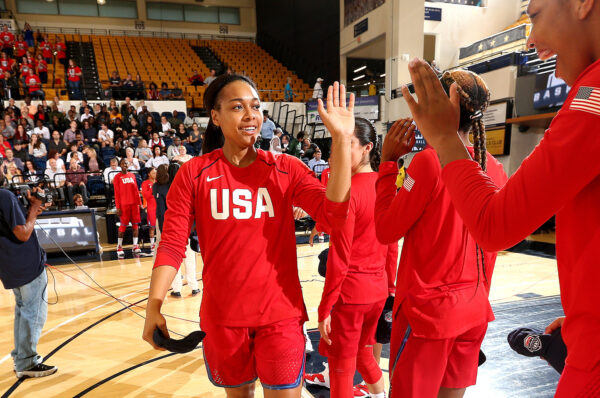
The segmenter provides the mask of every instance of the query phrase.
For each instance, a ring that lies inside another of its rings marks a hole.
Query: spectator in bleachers
[[[178,130],[179,132],[179,125],[183,123],[181,119],[179,119],[178,114],[179,114],[177,110],[173,110],[172,114],[172,118],[171,118],[168,120],[173,129],[177,132]]]
[[[171,99],[172,95],[172,93],[168,86],[166,82],[162,82],[161,85],[161,89],[159,93],[159,99],[162,100],[167,100]]]
[[[117,119],[121,119],[122,121],[122,114],[120,113],[119,112],[118,108],[113,108],[109,115],[110,122],[112,123]]]
[[[83,197],[84,203],[87,203],[88,198],[88,194],[86,185],[87,181],[87,176],[83,168],[76,159],[72,159],[69,164],[70,166],[66,173],[66,182],[67,198],[70,205],[73,206],[75,205],[74,200],[74,193],[78,193]]]
[[[26,41],[25,40],[23,35],[19,34],[18,36],[17,34],[17,39],[14,44],[15,54],[16,57],[19,58],[26,56],[26,55],[28,51],[28,45]]]
[[[26,57],[22,57],[21,60],[20,64],[18,66],[18,72],[22,83],[24,88],[26,87],[27,82],[27,78],[33,71],[33,65],[29,63],[28,58]]]
[[[193,74],[188,80],[192,86],[200,86],[204,85],[204,79],[202,75],[196,70],[193,70]]]
[[[0,137],[0,157],[4,158],[6,156],[5,151],[6,149],[10,149],[11,147],[10,143],[7,141],[5,141],[3,136],[1,134]]]
[[[78,128],[78,123],[75,121],[71,121],[69,125],[69,129],[65,130],[64,135],[64,139],[65,143],[69,144],[75,140],[75,133],[79,131]]]
[[[120,98],[130,97],[135,95],[135,84],[134,82],[131,74],[127,74],[126,78],[122,82],[122,97]]]
[[[183,91],[181,88],[180,89],[177,82],[173,82],[173,90],[172,88],[170,99],[173,100],[184,100]]]
[[[112,112],[113,109],[117,109],[118,112],[119,110],[119,108],[117,104],[115,99],[113,98],[111,98],[107,107],[108,112]]]
[[[162,138],[160,137],[158,132],[153,132],[151,136],[152,137],[150,141],[149,140],[149,145],[152,149],[153,147],[153,155],[154,153],[154,147],[158,146],[164,149],[165,148],[165,144]]]
[[[75,207],[75,209],[85,209],[89,208],[84,204],[84,201],[82,195],[78,194],[74,194],[72,199]]]
[[[46,84],[48,81],[48,67],[46,62],[39,53],[38,55],[34,67],[35,73],[37,73],[40,79],[41,83]]]
[[[209,85],[217,78],[216,74],[216,70],[211,68],[210,71],[210,76],[207,77],[204,81],[205,85]]]
[[[287,102],[292,102],[293,98],[297,96],[297,94],[294,94],[292,87],[291,88],[292,78],[288,76],[287,81],[287,82],[284,89],[284,100]]]
[[[98,132],[96,128],[89,121],[94,119],[92,118],[83,121],[83,127],[81,131],[83,135],[83,139],[86,144],[90,146],[95,145],[97,145],[97,140]]]
[[[151,167],[158,168],[161,164],[165,164],[168,165],[169,161],[168,157],[163,154],[163,149],[161,146],[157,145],[152,148],[153,153],[153,157],[148,160],[145,164],[146,169],[147,168],[153,168]]]
[[[158,100],[160,99],[160,95],[156,83],[152,82],[149,85],[149,87],[147,97],[150,100]]]
[[[48,150],[48,159],[46,162],[46,168],[50,168],[50,160],[54,159],[56,162],[57,169],[61,170],[62,172],[66,172],[66,167],[64,161],[55,150]]]
[[[44,36],[39,29],[37,29],[35,35],[35,40],[38,46],[44,41]]]
[[[3,159],[3,163],[2,163],[5,167],[10,163],[14,163],[19,170],[23,171],[24,169],[24,163],[21,159],[14,156],[14,152],[12,148],[6,148],[5,151],[5,155]]]
[[[21,112],[18,106],[15,105],[15,100],[16,99],[13,98],[9,99],[9,104],[6,110],[12,110],[15,116],[15,118],[20,118],[21,116]]]
[[[107,105],[106,106],[105,104],[101,106],[101,110],[98,112],[96,112],[95,118],[97,125],[101,125],[103,123],[110,123],[110,113],[109,113]]]
[[[145,103],[145,100],[141,99],[143,100],[139,101],[138,106],[136,110],[138,116],[143,113],[147,113],[148,112],[147,107]]]
[[[188,113],[185,118],[183,122],[186,128],[191,128],[192,124],[193,126],[194,121],[192,116],[191,113]]]
[[[128,162],[128,170],[133,171],[139,171],[141,168],[139,160],[135,157],[134,156],[134,149],[131,147],[127,147],[125,151],[125,158]]]
[[[37,182],[41,179],[40,178],[39,174],[35,167],[34,163],[30,160],[26,160],[25,163],[25,170],[23,174],[23,178],[24,178],[26,182]]]
[[[117,173],[121,171],[122,170],[118,167],[119,163],[117,158],[114,158],[110,160],[110,166],[105,169],[103,173],[104,181],[109,184],[112,184],[114,178]]]
[[[166,136],[168,137],[176,133],[176,130],[172,127],[170,123],[167,119],[166,116],[161,116],[161,126],[160,135],[162,136]]]
[[[16,132],[12,121],[11,120],[9,115],[6,115],[4,119],[5,120],[0,120],[0,135],[2,135],[5,141],[10,142],[12,142],[12,140]]]
[[[45,98],[45,94],[41,87],[41,82],[39,77],[32,71],[27,77],[26,80],[28,91],[29,96],[34,96],[39,97],[43,100]]]
[[[59,37],[57,36],[56,36],[54,45],[53,46],[54,53],[56,57],[58,63],[62,64],[64,68],[67,68],[67,63],[66,52],[67,48],[65,43],[61,41]]]
[[[80,164],[84,164],[83,163],[84,158],[82,152],[79,151],[78,148],[77,144],[74,142],[69,145],[70,151],[67,153],[66,160],[68,164],[72,159],[76,159]]]
[[[71,99],[81,99],[81,82],[83,74],[81,68],[77,65],[73,59],[69,59],[68,63],[67,76],[67,87],[69,91]],[[82,108],[85,109],[85,107],[82,101]],[[82,110],[80,107],[80,114]]]
[[[66,181],[64,170],[58,168],[57,164],[56,159],[52,158],[48,162],[49,167],[45,169],[45,173],[49,181],[49,187],[56,189],[58,193],[60,198],[65,199],[65,193],[63,189]]]
[[[180,123],[178,126],[176,134],[177,138],[178,136],[182,141],[183,142],[188,142],[189,133],[187,129],[185,127],[183,123]]]
[[[77,144],[78,148],[79,151],[83,151],[83,148],[86,146],[84,141],[83,134],[81,131],[77,131],[79,132],[76,132],[76,140],[73,142]]]
[[[141,130],[140,132],[140,127],[138,123],[137,119],[133,118],[129,123],[128,130],[130,134],[130,136],[134,139],[138,139],[140,136]]]
[[[67,151],[67,146],[63,140],[61,139],[61,135],[59,131],[55,129],[52,133],[52,138],[49,143],[47,148],[49,152],[52,152],[53,150],[58,153],[59,156],[63,156],[66,155]]]
[[[323,81],[323,79],[319,77],[316,82],[313,89],[313,94],[312,98],[314,99],[321,98],[322,100],[323,96],[323,90],[321,84]]]
[[[53,62],[53,46],[51,42],[49,40],[47,35],[44,35],[44,39],[43,42],[41,42],[39,46],[41,50],[43,58],[48,64],[52,64]]]
[[[139,99],[144,99],[145,97],[145,86],[139,74],[137,74],[134,86],[135,90],[135,94],[134,97],[136,100]]]
[[[13,69],[13,65],[14,65],[16,61],[14,59],[10,58],[6,52],[3,52],[0,56],[0,69],[1,69],[6,72],[7,71],[12,71]]]
[[[25,22],[23,29],[24,37],[25,40],[29,48],[30,47],[35,47],[34,37],[34,33],[29,23]]]
[[[51,116],[50,129],[53,130],[64,131],[66,130],[64,120],[59,116],[55,114]]]
[[[23,141],[19,140],[15,140],[14,142],[13,151],[15,158],[16,158],[20,159],[24,164],[29,157],[28,151],[27,144],[24,144]]]
[[[51,136],[50,137],[50,132],[48,128],[44,126],[43,121],[42,119],[37,119],[36,122],[36,126],[33,130],[32,135],[37,135],[46,140],[50,140]]]
[[[128,148],[132,148],[133,150],[133,144],[129,137],[128,133],[126,130],[121,132],[121,134],[118,134],[116,139],[115,137],[115,147],[116,153],[119,158],[125,157],[126,155],[126,149]]]
[[[156,131],[152,124],[148,124],[145,126],[145,130],[143,130],[142,137],[150,142],[155,139],[154,138],[155,133],[159,138],[159,142],[163,142],[157,130]]]
[[[320,148],[319,150],[318,148],[314,150],[312,159],[308,162],[308,166],[310,170],[314,171],[315,170],[315,166],[320,165],[326,165],[327,163],[321,158],[322,154]]]
[[[111,96],[113,98],[120,99],[121,97],[121,91],[122,81],[117,71],[113,71],[109,79],[109,83]]]
[[[53,101],[50,106],[50,110],[49,117],[51,121],[53,120],[55,116],[61,120],[61,123],[65,123],[64,122],[65,113],[60,111],[59,111],[57,106]],[[66,130],[66,126],[63,126],[63,129],[60,131],[64,131],[65,128]]]
[[[121,118],[117,117],[117,118],[113,120],[111,124],[110,129],[114,131],[115,135],[115,140],[121,137],[124,131],[127,131],[126,127],[123,122]]]
[[[18,168],[14,162],[9,162],[6,166],[3,171],[4,171],[4,175],[6,179],[9,183],[22,183],[23,181],[22,175],[22,171]]]
[[[281,145],[282,153],[287,153],[287,151],[289,147],[289,137],[288,135],[284,135],[280,138],[281,142]]]
[[[81,114],[80,119],[80,120],[82,123],[86,121],[87,119],[95,117],[94,116],[91,112],[91,108],[89,107],[83,108],[84,110],[83,114]]]
[[[281,144],[281,137],[283,133],[282,129],[278,127],[279,128],[276,128],[274,137],[271,139],[270,144],[269,151],[275,154],[280,154],[283,152]]]
[[[20,98],[19,91],[19,84],[16,75],[9,71],[3,71],[3,77],[4,75],[3,81],[4,95],[5,99],[7,97],[11,99]]]
[[[2,27],[2,31],[0,34],[0,40],[2,43],[2,51],[8,55],[10,57],[14,56],[13,55],[13,46],[15,41],[15,37],[14,36],[8,29],[8,25],[4,24]]]
[[[172,145],[169,146],[167,150],[167,156],[169,160],[173,160],[174,157],[180,155],[179,149],[181,145],[181,140],[180,138],[176,136],[173,141]]]
[[[89,172],[99,172],[105,169],[105,165],[103,160],[97,156],[97,153],[95,149],[91,147],[85,147],[83,150],[83,154],[86,156],[83,161],[83,165],[85,170]],[[109,181],[106,178],[105,181]]]
[[[187,154],[187,150],[185,146],[184,145],[180,145],[178,150],[179,154],[175,156],[174,156],[172,160],[175,161],[181,165],[188,161],[192,159],[192,155]]]
[[[134,156],[143,162],[147,162],[149,159],[153,157],[152,150],[148,147],[147,142],[146,140],[142,139],[138,142],[138,147],[136,148]]]
[[[101,128],[98,132],[98,140],[102,148],[107,147],[114,147],[114,132],[108,128],[108,124],[106,122],[102,122],[104,123],[101,123]]]
[[[53,107],[55,106],[57,111],[63,114],[63,115],[66,114],[66,110],[64,105],[60,101],[59,97],[58,96],[54,96],[53,101],[52,99],[51,107]]]
[[[269,151],[271,139],[273,138],[276,127],[275,123],[269,119],[268,111],[264,109],[263,114],[263,122],[262,127],[260,132],[262,140],[260,144],[260,148],[265,151]]]
[[[13,143],[15,143],[18,141],[25,142],[23,143],[28,143],[29,139],[29,135],[28,135],[26,130],[22,123],[19,123],[15,131],[15,135],[13,137]]]
[[[79,121],[79,117],[80,115],[75,111],[70,109],[67,113],[66,123],[70,125],[71,122],[74,121],[78,123]]]
[[[85,112],[86,107],[88,109],[90,114],[93,116],[94,114],[93,108],[88,104],[87,100],[83,99],[81,102],[81,105],[79,110],[79,114],[82,115],[85,113]]]
[[[128,110],[128,109],[131,105],[132,107],[131,98],[130,96],[126,96],[124,100],[121,104],[118,110],[123,115],[127,114]]]
[[[295,138],[292,139],[288,147],[287,152],[290,155],[300,158],[302,153],[302,140],[303,142],[305,136],[305,132],[304,131],[300,131]]]

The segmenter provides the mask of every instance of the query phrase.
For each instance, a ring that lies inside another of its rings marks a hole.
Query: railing
[[[54,27],[34,26],[31,28],[35,31],[39,29],[43,33],[51,33],[68,34],[87,35],[110,36],[142,37],[155,38],[166,38],[202,40],[244,41],[255,42],[255,38],[243,36],[212,34],[201,34],[177,32],[152,31],[142,30],[121,30],[117,29],[77,28]]]

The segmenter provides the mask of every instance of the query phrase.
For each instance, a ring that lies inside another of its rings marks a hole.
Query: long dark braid
[[[485,126],[482,119],[483,113],[487,108],[489,104],[490,93],[484,81],[477,75],[469,71],[463,70],[444,73],[441,79],[442,85],[448,94],[452,83],[456,83],[458,92],[460,97],[460,106],[461,110],[460,117],[459,130],[466,133],[471,133],[473,137],[474,160],[479,164],[485,173],[487,170],[487,156],[486,135]],[[484,254],[483,250],[476,243],[476,255],[478,276],[477,281],[477,286],[479,285],[480,277],[480,272],[479,259],[481,255],[481,269],[483,273],[485,281],[489,289],[489,282],[486,273]]]

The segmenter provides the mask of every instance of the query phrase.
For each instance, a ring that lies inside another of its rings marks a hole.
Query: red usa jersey
[[[600,261],[598,255],[600,244],[600,164],[598,158],[600,144],[600,59],[587,68],[576,80],[565,102],[539,144],[501,190],[482,173],[477,164],[468,160],[459,160],[446,165],[442,176],[458,211],[471,232],[484,248],[495,250],[511,247],[526,237],[556,213],[556,251],[562,303],[566,318],[562,328],[562,335],[568,348],[566,363],[572,367],[589,371],[600,365]]]
[[[11,47],[15,39],[13,34],[10,32],[0,32],[0,40],[2,41],[4,48],[8,48]]]
[[[227,161],[222,150],[218,149],[201,157],[196,157],[182,166],[170,188],[167,199],[167,209],[159,247],[154,267],[167,265],[178,268],[181,263],[192,224],[195,220],[204,265],[203,270],[204,289],[200,313],[201,318],[218,324],[236,327],[248,327],[264,325],[293,317],[307,317],[298,276],[293,206],[301,207],[317,221],[335,229],[342,227],[348,214],[348,202],[335,203],[326,199],[325,188],[309,169],[297,158],[286,155],[274,156],[271,152],[259,150],[256,160],[245,168],[235,167]]]
[[[124,206],[131,205],[141,205],[141,202],[138,188],[136,178],[133,173],[117,173],[113,180],[115,195],[115,203],[117,208],[120,209]]]

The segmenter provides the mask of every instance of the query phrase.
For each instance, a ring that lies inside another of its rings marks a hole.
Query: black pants
[[[84,185],[74,185],[70,186],[67,186],[67,196],[68,202],[70,206],[75,206],[75,204],[73,198],[74,194],[76,193],[80,194],[83,198],[84,203],[85,205],[88,201],[89,197],[86,186]]]

